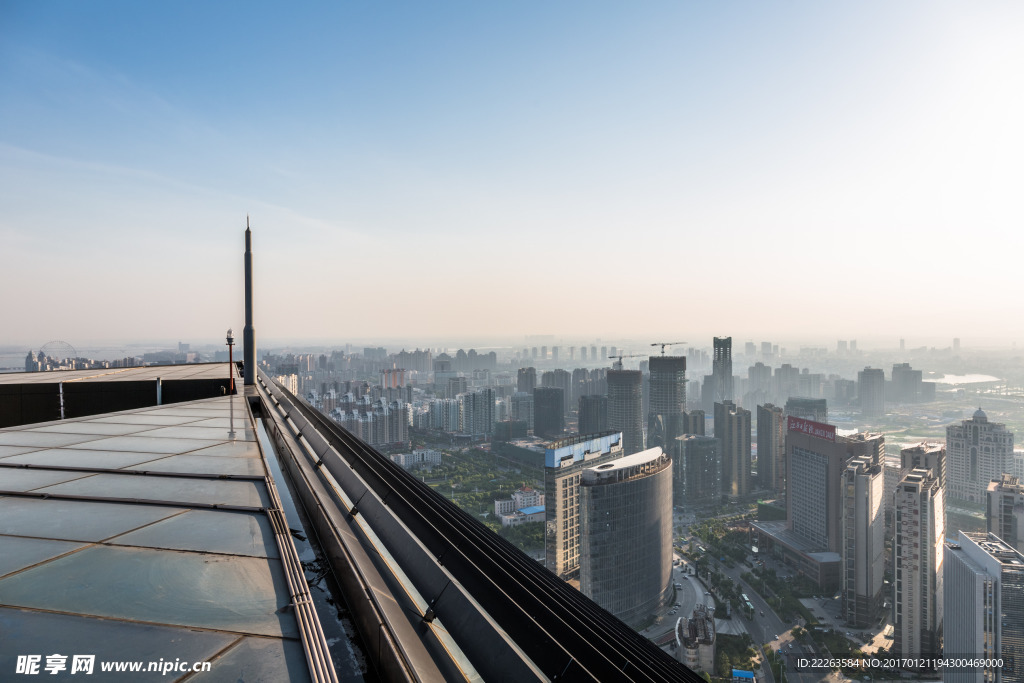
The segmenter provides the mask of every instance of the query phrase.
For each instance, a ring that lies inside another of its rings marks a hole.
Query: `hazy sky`
[[[1024,2],[543,2],[327,3],[305,7],[276,3],[4,2],[0,13],[0,344],[125,338],[213,340],[242,325],[242,231],[250,213],[256,249],[258,334],[263,338],[471,337],[533,334],[700,339],[715,333],[741,339],[895,337],[1024,339],[1020,272],[1024,239]]]

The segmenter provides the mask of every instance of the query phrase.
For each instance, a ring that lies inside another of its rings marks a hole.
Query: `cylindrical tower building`
[[[611,613],[632,626],[640,623],[670,600],[672,587],[672,462],[661,448],[654,448],[583,470],[580,482],[580,540],[581,546],[580,583],[581,591]]]

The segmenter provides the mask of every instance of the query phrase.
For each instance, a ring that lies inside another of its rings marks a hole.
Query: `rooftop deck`
[[[2,676],[14,673],[18,655],[42,655],[41,671],[49,654],[68,655],[68,670],[50,680],[70,677],[71,655],[94,655],[97,675],[105,661],[143,662],[143,672],[124,675],[124,680],[251,680],[296,681],[321,680],[326,649],[317,619],[309,620],[307,589],[244,397],[224,397],[54,422],[32,424],[0,430],[0,658]],[[146,672],[147,664],[160,661],[212,662],[208,673]]]

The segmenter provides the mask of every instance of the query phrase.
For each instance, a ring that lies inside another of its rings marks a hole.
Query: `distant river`
[[[980,374],[971,374],[967,375],[945,375],[941,378],[937,379],[929,377],[925,381],[931,381],[940,384],[956,385],[965,384],[1002,381],[1001,379],[993,376]]]

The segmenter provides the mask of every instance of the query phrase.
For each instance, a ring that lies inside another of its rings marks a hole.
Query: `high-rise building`
[[[896,656],[909,658],[933,656],[940,652],[943,617],[943,574],[945,519],[944,493],[937,476],[930,468],[915,468],[906,473],[898,484],[894,496],[895,515],[893,549],[894,598],[892,609],[892,621],[895,631],[894,652]]]
[[[909,363],[893,364],[891,379],[892,383],[892,394],[891,401],[899,403],[916,403],[922,400],[923,371],[912,369]]]
[[[578,430],[581,435],[592,434],[608,430],[608,397],[599,395],[584,395],[579,397]]]
[[[626,370],[608,370],[607,375],[608,397],[608,417],[609,429],[623,432],[623,448],[625,456],[642,451],[644,446],[642,412],[642,376],[640,371]]]
[[[551,350],[552,358],[552,362],[557,363],[559,359],[559,346],[553,346]]]
[[[676,505],[692,507],[709,507],[721,503],[721,478],[720,441],[713,437],[687,434],[677,438],[671,452],[673,460],[673,498]]]
[[[858,373],[858,393],[860,400],[862,416],[878,417],[885,414],[885,379],[883,370],[868,367]]]
[[[900,456],[901,477],[914,469],[922,468],[932,471],[940,486],[945,490],[946,478],[946,449],[942,444],[923,443],[901,449]]]
[[[582,469],[597,465],[623,457],[621,432],[606,432],[601,434],[581,435],[560,439],[548,444],[545,450],[545,566],[562,579],[578,578],[580,557],[579,483]]]
[[[816,551],[840,553],[842,549],[842,478],[848,464],[855,457],[868,456],[872,463],[884,463],[884,437],[879,434],[859,434],[849,437],[836,435],[834,426],[788,417],[787,422],[786,453],[787,513],[787,526]]]
[[[706,423],[704,410],[693,410],[683,413],[682,433],[704,436]]]
[[[1005,473],[1000,478],[989,483],[987,493],[986,519],[988,532],[994,534],[1018,550],[1024,552],[1024,487],[1017,476]]]
[[[544,372],[541,377],[541,385],[545,387],[552,387],[561,389],[563,393],[563,417],[568,415],[569,409],[569,399],[571,392],[571,374],[563,369],[557,369]]]
[[[533,391],[534,407],[534,431],[536,435],[554,439],[561,436],[565,427],[563,389],[551,387],[538,387]]]
[[[495,420],[495,391],[490,388],[485,388],[478,391],[461,394],[457,399],[462,403],[460,432],[468,435],[489,437],[493,432]]]
[[[747,392],[752,398],[754,403],[760,402],[762,403],[767,402],[768,398],[772,393],[772,368],[761,362],[756,362],[754,365],[748,368],[748,375]]]
[[[518,368],[517,387],[518,391],[532,394],[537,385],[537,380],[536,369],[534,367]]]
[[[463,376],[454,376],[447,379],[447,398],[455,399],[459,395],[467,392],[468,388],[467,378]]]
[[[587,350],[588,350],[586,346],[581,346],[580,349],[580,360],[584,362],[587,361]]]
[[[636,626],[669,602],[672,596],[672,461],[662,448],[658,447],[583,469],[579,483],[580,501],[580,591],[627,624]]]
[[[722,465],[721,482],[723,495],[734,497],[747,496],[750,492],[751,458],[751,412],[738,407],[731,401],[715,404],[714,430],[715,436],[721,443],[721,453]]]
[[[986,414],[979,407],[970,420],[964,420],[958,425],[948,425],[946,430],[947,464],[946,490],[949,499],[983,505],[987,500],[988,482],[1000,478],[1004,472],[1010,472],[1012,467],[1014,435],[1003,424],[989,422]]]
[[[682,418],[686,405],[686,358],[681,356],[651,356],[649,362],[650,380],[647,441],[649,447],[660,447],[668,451],[678,435],[683,434]]]
[[[771,342],[761,342],[761,355],[763,361],[770,361],[773,359],[773,355],[772,346]]]
[[[520,391],[513,394],[510,400],[510,417],[512,421],[521,422],[525,423],[528,429],[534,431],[534,400],[532,392],[529,393]]]
[[[828,423],[827,399],[821,398],[791,397],[787,399],[785,406],[785,415],[822,423]]]
[[[784,466],[786,423],[783,409],[770,403],[757,406],[757,470],[760,487],[777,493],[784,492]]]
[[[873,624],[881,614],[883,604],[884,540],[884,510],[883,506],[884,478],[881,464],[867,455],[852,458],[843,474],[842,507],[843,604],[847,622],[858,628],[865,628]]]
[[[948,683],[972,683],[986,681],[1019,681],[1024,679],[1024,563],[1024,555],[993,534],[960,532],[957,543],[947,543],[944,550],[943,595],[943,657],[977,660],[981,666],[943,670],[943,682]]]
[[[713,342],[713,354],[712,375],[715,386],[715,403],[734,399],[734,382],[731,352],[731,337],[722,338],[714,337]]]

